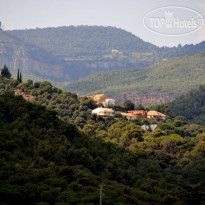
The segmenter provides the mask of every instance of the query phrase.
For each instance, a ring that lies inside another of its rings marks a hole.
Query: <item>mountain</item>
[[[48,52],[43,49],[33,45],[28,45],[24,43],[16,37],[1,30],[0,31],[0,66],[2,67],[6,64],[9,68],[9,69],[17,72],[18,68],[22,71],[28,73],[33,73],[41,77],[53,79],[58,79],[63,77],[63,67],[61,61],[57,58],[52,55]]]
[[[181,115],[186,117],[190,122],[198,124],[205,125],[205,84],[204,84],[195,89],[192,90],[185,95],[183,95],[179,97],[170,103],[169,102],[169,107],[175,115]]]
[[[47,28],[40,29],[36,29],[18,30],[9,31],[7,32],[17,37],[27,43],[39,46],[50,52],[54,55],[64,58],[95,58],[100,57],[106,54],[109,55],[111,52],[111,50],[118,50],[122,52],[127,52],[131,51],[138,52],[151,52],[158,49],[158,47],[144,41],[127,31],[117,28],[113,27],[93,26],[71,26],[67,27]]]
[[[41,77],[38,77],[36,74],[23,72],[23,73],[22,77],[23,81],[32,80],[33,82],[37,82],[48,81],[50,82],[55,86],[59,88],[61,88],[68,83],[64,82],[66,83],[63,82],[53,81],[48,78],[44,77],[45,78]],[[13,78],[16,79],[14,78],[18,79],[17,78],[18,71],[10,71],[10,74],[11,72]]]
[[[147,68],[139,69],[106,72],[94,74],[86,78],[80,80],[76,82],[73,82],[64,87],[64,89],[80,93],[82,95],[89,95],[99,93],[104,93],[111,97],[116,98],[118,102],[122,102],[128,99],[135,102],[147,104],[146,103],[166,102],[171,100],[177,96],[188,91],[193,88],[195,88],[201,84],[205,83],[205,52],[201,52],[193,54],[167,61]]]
[[[18,30],[1,32],[3,36],[7,34],[17,39],[26,47],[27,52],[20,52],[17,48],[10,50],[5,50],[6,58],[0,60],[0,65],[11,63],[8,65],[11,70],[16,70],[18,66],[24,71],[36,74],[40,77],[47,78],[57,81],[75,81],[79,79],[90,75],[97,72],[101,72],[113,70],[140,68],[146,67],[166,60],[172,58],[182,56],[188,54],[205,50],[205,42],[195,45],[189,45],[170,48],[164,47],[160,48],[144,41],[131,33],[119,28],[98,26],[71,26],[65,27]],[[9,62],[13,59],[13,63]],[[1,50],[4,50],[4,46]]]

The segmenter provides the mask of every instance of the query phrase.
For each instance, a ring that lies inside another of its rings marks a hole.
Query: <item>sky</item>
[[[205,40],[205,26],[191,33],[188,33],[184,35],[172,36],[167,36],[152,32],[152,31],[146,28],[143,22],[144,17],[149,13],[159,8],[173,6],[184,7],[196,11],[200,14],[205,17],[205,0],[0,0],[0,21],[2,22],[4,30],[28,29],[35,28],[54,27],[75,25],[87,25],[108,26],[112,26],[123,29],[130,32],[144,40],[158,46],[167,46],[171,47],[179,44],[183,45],[188,44],[196,44]],[[186,12],[183,8],[180,14],[186,18]]]

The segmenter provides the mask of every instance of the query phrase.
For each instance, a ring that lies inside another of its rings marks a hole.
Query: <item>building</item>
[[[94,99],[94,96],[81,96],[78,94],[77,93],[78,99],[83,99],[85,97],[89,99]]]
[[[107,100],[108,98],[109,97],[104,94],[97,94],[99,95],[94,95],[93,98],[96,103],[97,104],[105,102],[106,98]]]
[[[104,108],[100,107],[101,108],[97,108],[93,110],[92,109],[92,114],[97,114],[98,116],[107,117],[113,117],[114,115],[114,110],[108,108]]]
[[[127,113],[121,112],[120,114],[123,116],[127,117],[128,120],[133,120],[137,118],[137,117],[138,116]]]
[[[158,125],[157,124],[153,124],[151,125],[142,125],[141,128],[147,131],[150,131],[151,132],[158,128]]]
[[[143,110],[129,110],[128,113],[139,117],[146,118],[147,118],[147,112]]]
[[[166,119],[166,115],[163,114],[157,111],[149,111],[147,114],[147,118],[154,118],[159,121],[164,120]]]
[[[107,98],[107,100],[106,98],[104,102],[100,102],[102,103],[104,107],[106,107],[110,105],[115,105],[115,99]]]
[[[109,97],[104,94],[99,94],[92,96],[81,96],[78,94],[77,93],[78,99],[83,99],[85,97],[89,99],[93,99],[94,100],[96,104],[98,104],[102,103],[104,107],[106,107],[110,105],[115,105],[115,99],[107,98]]]

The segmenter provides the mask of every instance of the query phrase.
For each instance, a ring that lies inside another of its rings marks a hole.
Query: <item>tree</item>
[[[1,72],[1,75],[6,78],[11,78],[11,74],[7,66],[5,64],[4,67]]]
[[[140,104],[134,109],[139,110],[145,110],[144,106]]]
[[[22,75],[20,71],[20,73],[19,82],[22,83]]]
[[[17,81],[20,82],[20,78],[19,69],[18,70],[17,77]]]
[[[123,105],[125,106],[125,110],[134,110],[134,102],[133,104],[130,100],[126,100]]]

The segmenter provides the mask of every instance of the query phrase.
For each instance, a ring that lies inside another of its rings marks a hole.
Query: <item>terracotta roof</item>
[[[155,111],[148,111],[147,115],[150,116],[158,116],[165,117],[167,116],[159,112]]]
[[[136,115],[134,115],[127,113],[119,113],[123,116],[125,116],[136,117]]]

